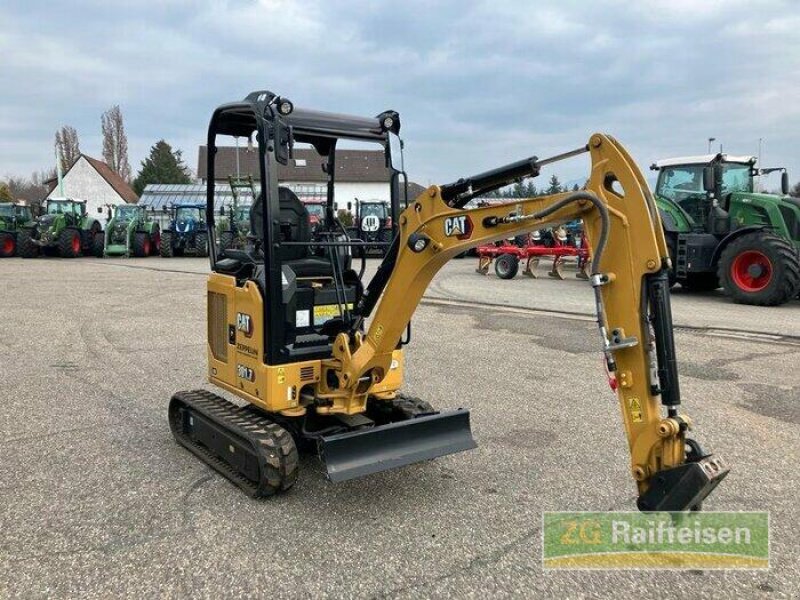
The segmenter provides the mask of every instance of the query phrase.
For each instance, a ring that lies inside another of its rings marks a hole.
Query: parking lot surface
[[[499,280],[474,274],[475,260],[453,261],[439,274],[414,319],[413,342],[407,349],[407,391],[441,407],[470,406],[477,450],[338,485],[327,484],[314,457],[304,457],[299,482],[288,494],[261,502],[250,499],[173,442],[166,419],[167,401],[176,390],[209,387],[205,380],[205,260],[152,258],[137,260],[5,260],[0,263],[0,391],[0,597],[185,597],[372,598],[469,597],[640,598],[795,598],[800,596],[800,544],[797,537],[800,442],[800,302],[772,309],[737,306],[716,294],[673,296],[685,411],[696,421],[696,437],[728,462],[732,472],[705,505],[706,509],[771,511],[771,569],[766,571],[544,571],[541,562],[541,513],[548,510],[634,510],[635,487],[628,473],[628,454],[617,403],[605,380],[587,285],[567,271],[568,280]]]

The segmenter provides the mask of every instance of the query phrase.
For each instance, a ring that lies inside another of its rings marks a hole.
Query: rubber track
[[[206,390],[180,391],[171,398],[169,410],[170,427],[177,442],[193,453],[252,497],[256,498],[268,496],[289,489],[296,482],[299,464],[297,449],[291,435],[283,428],[248,407],[240,407]],[[250,448],[253,455],[257,457],[259,468],[258,482],[253,482],[204,446],[195,442],[183,432],[179,410],[181,406],[203,416],[226,430],[227,434]]]

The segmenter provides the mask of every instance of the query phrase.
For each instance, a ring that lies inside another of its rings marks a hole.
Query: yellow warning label
[[[340,316],[339,304],[332,304],[330,305],[319,305],[314,307],[314,325],[321,325],[333,318]],[[350,303],[346,305],[348,310],[352,310],[354,304]]]
[[[284,384],[286,380],[285,372],[285,368],[281,367],[280,366],[277,370],[277,380],[278,384]]]
[[[635,397],[629,398],[629,404],[631,419],[633,423],[639,423],[643,421],[643,416],[641,404],[639,399]]]

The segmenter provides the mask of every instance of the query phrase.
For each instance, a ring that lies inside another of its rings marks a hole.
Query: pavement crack
[[[191,518],[190,497],[204,484],[214,478],[214,474],[209,472],[193,481],[181,499],[181,513],[184,527],[191,528]]]
[[[467,574],[476,569],[488,566],[498,562],[511,553],[514,548],[541,535],[541,526],[537,526],[513,541],[501,546],[495,550],[486,554],[477,556],[469,560],[465,566],[455,568],[441,575],[429,579],[415,578],[405,585],[380,592],[369,597],[375,599],[391,598],[406,592],[417,591],[421,588],[426,588],[455,576]]]

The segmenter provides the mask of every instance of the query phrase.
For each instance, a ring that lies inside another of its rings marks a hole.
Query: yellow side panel
[[[208,277],[208,376],[210,382],[237,395],[246,401],[272,412],[296,408],[300,405],[300,390],[309,385],[316,389],[321,375],[321,361],[313,360],[274,366],[264,364],[263,355],[264,349],[262,312],[263,302],[260,291],[255,283],[247,281],[243,287],[237,287],[235,278],[214,273]],[[404,359],[402,350],[394,350],[392,354],[392,367],[385,378],[371,389],[370,393],[389,393],[400,389],[403,379]]]

